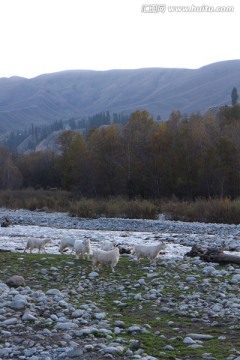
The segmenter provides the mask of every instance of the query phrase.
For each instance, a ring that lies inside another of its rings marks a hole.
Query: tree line
[[[72,130],[80,130],[86,136],[91,129],[95,127],[99,127],[103,125],[108,125],[114,123],[124,124],[128,121],[129,115],[122,113],[114,113],[110,114],[109,111],[101,112],[94,115],[88,116],[83,116],[79,119],[73,118],[68,119],[67,121],[59,120],[54,121],[51,125],[36,125],[32,124],[29,128],[26,128],[22,131],[18,130],[12,131],[6,136],[3,138],[2,145],[7,148],[12,152],[17,152],[18,146],[26,139],[28,139],[28,142],[27,146],[28,150],[35,150],[36,146],[44,139],[50,134],[55,131],[67,129]]]
[[[63,132],[58,141],[61,149],[61,154],[49,152],[34,152],[27,154],[12,154],[4,146],[0,150],[0,189],[41,188],[45,189],[54,187],[75,192],[80,196],[91,197],[126,196],[130,198],[140,197],[145,198],[165,198],[175,196],[182,199],[194,199],[198,197],[224,197],[237,198],[240,194],[240,106],[237,102],[234,106],[224,106],[215,113],[210,111],[204,115],[194,114],[189,116],[183,115],[178,111],[174,111],[167,121],[161,122],[154,120],[147,111],[134,111],[125,124],[117,123],[91,129],[85,137],[78,131],[69,130]]]

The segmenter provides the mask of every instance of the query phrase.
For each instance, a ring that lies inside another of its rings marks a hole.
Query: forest
[[[34,189],[49,189],[54,188],[73,192],[81,197],[101,197],[122,196],[130,198],[157,199],[176,197],[183,200],[193,200],[197,198],[219,198],[228,197],[232,199],[238,198],[240,194],[240,106],[238,102],[234,105],[222,107],[216,111],[210,111],[203,115],[199,114],[183,115],[178,111],[173,111],[167,121],[158,121],[152,118],[148,112],[138,110],[131,114],[126,123],[113,123],[105,126],[93,127],[86,136],[75,130],[68,130],[62,133],[58,140],[61,149],[61,153],[45,152],[31,152],[27,154],[19,154],[13,153],[5,147],[0,147],[0,190],[33,188]]]
[[[28,129],[26,126],[24,130],[18,130],[12,131],[4,136],[2,134],[2,139],[0,143],[1,144],[12,152],[18,152],[18,148],[21,143],[27,140],[26,149],[31,151],[35,150],[37,145],[49,135],[55,131],[64,130],[79,130],[85,137],[91,129],[97,127],[104,125],[108,125],[111,123],[125,124],[128,121],[129,115],[121,113],[113,113],[110,115],[109,111],[103,112],[97,113],[91,116],[82,116],[78,119],[74,118],[71,118],[65,121],[60,119],[48,125],[42,125],[44,124],[36,125],[32,124]]]

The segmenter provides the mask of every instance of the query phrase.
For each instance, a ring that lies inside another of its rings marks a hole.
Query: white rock
[[[202,334],[195,333],[191,333],[186,335],[188,336],[186,337],[190,337],[195,340],[209,340],[213,339],[213,336],[212,335]]]
[[[16,310],[20,310],[24,309],[27,305],[27,302],[23,300],[11,300],[13,301],[9,302],[8,306],[13,309]]]
[[[52,295],[63,296],[63,294],[57,289],[50,289],[45,293],[48,295]]]
[[[96,313],[95,316],[96,319],[101,320],[105,318],[106,318],[106,313]]]
[[[136,325],[132,325],[134,326],[130,326],[128,329],[129,332],[137,332],[141,331],[141,327]]]
[[[3,326],[13,325],[18,323],[18,319],[16,318],[10,318],[5,320],[0,324],[0,327],[2,323]]]
[[[106,347],[101,351],[107,354],[122,354],[125,348],[123,346],[117,345],[119,346],[110,346]]]
[[[183,340],[184,343],[187,344],[195,344],[196,342],[190,337],[185,337]]]
[[[94,271],[90,273],[89,276],[90,278],[94,278],[99,276],[99,273]]]
[[[24,321],[34,321],[38,319],[32,314],[28,312],[27,312],[23,314],[22,319]]]
[[[71,322],[58,322],[55,327],[55,329],[60,330],[68,330],[75,329],[79,326],[75,323]]]

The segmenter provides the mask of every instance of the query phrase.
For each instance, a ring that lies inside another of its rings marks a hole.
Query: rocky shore
[[[87,263],[77,263],[72,256],[58,256],[58,263],[52,255],[41,255],[38,260],[32,260],[34,266],[31,274],[25,271],[26,259],[24,254],[19,254],[11,268],[6,265],[10,263],[12,254],[6,254],[1,260],[6,262],[0,266],[0,359],[21,359],[42,360],[65,359],[142,359],[146,360],[169,359],[240,360],[240,348],[238,340],[240,315],[240,267],[232,264],[221,267],[214,263],[206,263],[197,258],[187,258],[171,257],[158,260],[156,266],[148,263],[137,264],[133,256],[124,256],[116,267],[116,275],[104,270],[97,272],[91,270],[91,265]],[[238,225],[187,223],[166,221],[162,219],[156,221],[142,220],[106,219],[83,220],[70,217],[66,214],[19,210],[15,211],[0,209],[0,217],[8,216],[14,226],[39,226],[50,229],[74,229],[100,231],[123,231],[125,236],[130,232],[152,233],[152,239],[158,235],[163,239],[172,243],[190,246],[195,244],[220,246],[225,240],[228,250],[239,248],[240,229]],[[18,288],[6,286],[6,280],[15,270],[29,281]],[[145,350],[143,343],[137,339],[150,334],[160,349],[157,355],[149,350]],[[106,307],[106,293],[109,297],[109,312]],[[134,311],[139,313],[139,321],[135,322]],[[40,273],[43,282],[36,282]]]
[[[0,218],[8,217],[13,225],[38,226],[59,229],[70,229],[101,231],[111,231],[147,233],[155,235],[160,239],[186,246],[192,246],[195,244],[203,246],[221,246],[224,241],[227,250],[240,250],[240,225],[212,224],[193,222],[169,221],[164,219],[161,215],[159,220],[138,220],[114,218],[82,219],[71,217],[66,213],[50,213],[43,211],[30,211],[21,209],[16,211],[0,208]]]

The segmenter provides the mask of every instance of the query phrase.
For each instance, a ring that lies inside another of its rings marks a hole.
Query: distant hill
[[[212,64],[196,69],[156,68],[147,68],[132,70],[111,70],[107,71],[75,70],[46,74],[30,79],[18,77],[0,78],[0,135],[15,129],[21,130],[32,125],[49,124],[59,119],[66,120],[73,117],[78,118],[83,115],[87,116],[103,111],[108,111],[112,113],[130,113],[138,109],[148,110],[155,118],[159,115],[163,120],[168,118],[172,110],[179,110],[183,113],[204,112],[209,108],[231,103],[231,93],[233,86],[240,90],[240,60],[231,60]]]

